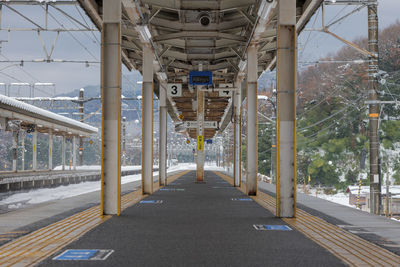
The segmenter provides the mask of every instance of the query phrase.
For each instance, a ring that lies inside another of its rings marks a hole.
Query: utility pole
[[[81,88],[79,92],[79,106],[80,122],[84,123],[84,88]],[[83,164],[83,138],[81,137],[79,137],[79,166],[82,166]]]
[[[370,212],[379,215],[381,208],[381,188],[379,168],[379,147],[378,124],[380,109],[380,105],[376,102],[371,102],[369,105],[369,132],[370,154]],[[377,4],[377,0],[368,0],[368,49],[371,54],[368,58],[369,59],[368,76],[368,101],[378,101],[378,96],[377,92],[379,88],[377,76],[379,67],[378,64],[379,55],[378,46],[378,23]]]

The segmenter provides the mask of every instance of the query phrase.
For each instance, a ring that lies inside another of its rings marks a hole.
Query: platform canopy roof
[[[1,128],[5,129],[10,128],[9,121],[13,121],[12,125],[17,128],[21,127],[30,130],[35,126],[38,132],[49,133],[51,130],[54,135],[79,136],[89,136],[98,132],[97,128],[61,115],[49,111],[14,99],[0,94],[0,116]]]
[[[200,64],[203,71],[213,71],[213,84],[218,88],[218,84],[231,84],[244,76],[246,65],[246,52],[250,44],[258,44],[258,70],[259,74],[268,69],[274,69],[276,62],[276,46],[277,0],[272,0],[155,0],[122,0],[122,62],[130,69],[142,70],[142,45],[149,45],[153,48],[155,55],[155,80],[160,80],[160,86],[165,87],[167,82],[172,83],[182,83],[183,93],[181,97],[168,97],[169,114],[177,125],[181,124],[177,129],[182,130],[182,125],[181,121],[197,121],[197,111],[192,103],[196,98],[195,91],[189,90],[188,81],[188,75],[191,70],[199,70]],[[218,129],[205,129],[205,138],[211,138],[219,131],[223,131],[231,120],[232,104],[230,97],[220,97],[218,92],[207,92],[205,103],[205,121],[218,121]],[[297,30],[299,33],[324,0],[297,0]],[[102,0],[77,0],[97,27],[101,30],[102,20]],[[186,134],[192,137],[196,137],[196,129],[183,129]]]

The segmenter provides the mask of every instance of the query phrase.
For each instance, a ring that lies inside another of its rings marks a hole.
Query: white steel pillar
[[[69,156],[69,170],[72,170],[73,154],[73,144],[71,136],[68,140],[69,142],[69,153],[70,151]]]
[[[120,215],[120,206],[121,200],[120,196],[121,176],[121,146],[120,142],[121,134],[121,0],[103,0],[103,16],[102,39],[101,79],[102,117],[102,139],[101,178],[101,214],[116,215]]]
[[[142,194],[153,194],[153,56],[153,51],[149,45],[143,45],[143,62],[142,105]]]
[[[204,182],[204,160],[205,156],[204,147],[204,97],[205,92],[198,89],[197,90],[197,144],[197,157],[196,161],[197,165],[196,174],[196,181],[199,182]]]
[[[122,117],[122,166],[126,166],[127,153],[126,152],[126,125],[127,127],[126,117]]]
[[[49,137],[48,144],[49,142],[48,149],[48,169],[51,170],[53,169],[52,150],[53,152],[53,135],[51,130],[50,129],[48,136]]]
[[[61,151],[62,155],[61,154],[62,160],[62,170],[65,170],[66,154],[65,156],[66,150],[66,138],[64,134],[62,137]]]
[[[13,156],[12,154],[13,159],[12,166],[12,171],[15,172],[17,171],[17,167],[18,149],[18,135],[19,135],[18,131],[13,131],[13,139],[12,146],[13,144],[12,151]]]
[[[166,168],[167,146],[167,112],[166,93],[165,89],[160,85],[159,91],[159,95],[160,99],[159,104],[159,182],[160,186],[167,185],[167,173]]]
[[[25,169],[25,131],[22,131],[21,138],[21,145],[22,149],[21,154],[21,162],[22,160],[21,166],[21,170],[24,171]]]
[[[239,89],[234,93],[234,186],[236,187],[240,187],[241,185],[241,81],[238,79],[236,82],[235,87]]]
[[[35,124],[32,134],[32,147],[33,151],[32,162],[32,170],[35,171],[37,170],[37,127]]]
[[[257,46],[254,44],[250,44],[247,53],[247,123],[247,160],[246,191],[248,195],[257,195],[257,187],[258,165],[258,133],[257,116],[258,106],[257,93],[258,87],[257,83],[258,77],[258,69]]]
[[[77,144],[76,139],[77,139],[76,136],[73,136],[72,141],[72,162],[73,170],[76,170],[77,156],[77,154],[76,147],[77,149],[76,142]]]
[[[277,207],[276,216],[281,217],[296,217],[296,70],[297,66],[296,59],[296,39],[297,35],[296,30],[296,0],[280,0],[278,3],[278,23],[277,34],[278,38],[277,47],[277,168],[276,199]]]

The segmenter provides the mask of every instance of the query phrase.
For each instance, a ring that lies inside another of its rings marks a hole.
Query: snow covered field
[[[57,188],[51,188],[35,189],[25,192],[13,194],[1,200],[0,201],[0,206],[4,206],[10,210],[21,208],[27,205],[37,204],[57,200],[64,199],[100,190],[100,181],[93,182],[87,182],[56,187]],[[330,201],[335,203],[353,208],[357,208],[355,206],[349,204],[349,198],[348,194],[342,193],[331,195],[324,194],[323,191],[313,188],[308,191],[309,196],[313,196]],[[183,163],[168,168],[168,173],[186,170],[196,170],[196,164],[192,163]],[[124,176],[120,179],[122,184],[126,184],[132,182],[141,180],[141,174],[137,174],[135,175]],[[205,170],[225,171],[224,169],[215,165],[205,165]],[[100,170],[100,166],[81,166],[79,170]],[[127,166],[121,168],[124,170],[135,170],[140,169],[140,166]],[[298,186],[298,192],[303,193],[302,187]],[[153,175],[158,175],[158,172],[154,172]]]
[[[323,193],[322,190],[318,190],[318,191],[314,188],[313,188],[309,190],[308,195],[311,196],[317,197],[323,199],[342,205],[356,209],[356,205],[350,205],[349,202],[349,195],[345,193],[341,192],[332,195],[328,195]],[[303,193],[302,187],[298,187],[298,192]],[[400,220],[395,218],[390,218],[393,220],[400,222]]]
[[[349,198],[348,194],[341,192],[336,194],[330,195],[324,194],[322,190],[321,189],[317,191],[315,188],[313,188],[309,190],[309,194],[308,195],[316,197],[323,199],[342,205],[354,208],[356,208],[356,206],[354,205],[350,205],[349,202]],[[299,192],[303,194],[303,190],[299,188]]]
[[[64,186],[60,186],[55,188],[49,188],[35,189],[25,192],[13,194],[1,200],[0,201],[0,206],[5,206],[9,209],[17,209],[32,204],[36,204],[56,200],[64,199],[100,190],[100,181],[95,181],[93,182],[85,182],[77,184],[72,184]],[[168,173],[184,170],[195,170],[197,165],[192,163],[190,164],[180,164],[168,168]],[[135,175],[130,175],[121,177],[121,183],[126,184],[132,182],[141,180],[141,174],[137,174]],[[78,170],[100,170],[100,166],[79,166]],[[218,170],[223,171],[223,169],[214,165],[205,165],[205,170]],[[124,170],[138,170],[142,166],[126,166],[121,168]],[[153,176],[158,175],[158,171],[153,173]],[[61,168],[61,165],[55,168]]]
[[[77,170],[85,170],[83,171],[90,170],[96,170],[100,171],[101,170],[101,166],[99,165],[85,165],[81,166],[77,166],[76,169]],[[141,166],[139,165],[135,165],[137,166],[122,166],[121,169],[122,171],[139,170],[141,169]],[[52,170],[62,170],[62,166],[61,165],[56,167]],[[69,168],[69,166],[66,166],[67,171]],[[157,166],[153,166],[157,168],[159,167]]]

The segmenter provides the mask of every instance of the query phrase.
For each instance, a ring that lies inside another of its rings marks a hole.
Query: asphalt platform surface
[[[97,227],[44,261],[38,266],[341,266],[345,265],[341,260],[294,229],[290,231],[268,230],[256,230],[253,225],[286,225],[283,221],[277,218],[267,210],[252,201],[231,200],[237,198],[247,198],[244,194],[210,171],[205,171],[205,183],[195,183],[195,172],[191,171],[177,180],[160,191],[158,191],[144,200],[162,200],[162,203],[138,203],[124,210],[119,217],[114,217]],[[67,249],[111,249],[115,251],[105,260],[88,261],[80,260],[52,260]]]

